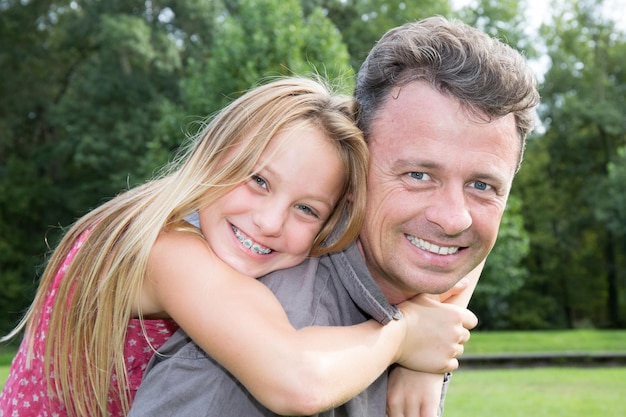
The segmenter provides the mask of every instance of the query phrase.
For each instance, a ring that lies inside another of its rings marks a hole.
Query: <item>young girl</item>
[[[330,385],[326,408],[359,392],[402,355],[412,312],[404,308],[405,318],[383,326],[373,321],[350,327],[293,329],[274,295],[264,286],[251,278],[294,265],[309,257],[340,249],[356,239],[364,213],[367,149],[353,120],[354,106],[350,98],[332,95],[325,87],[311,80],[295,78],[278,80],[252,90],[225,108],[204,128],[186,154],[164,176],[123,193],[79,219],[61,241],[44,272],[37,295],[24,320],[9,337],[25,327],[25,335],[0,398],[0,415],[66,415],[89,416],[126,415],[150,356],[180,325],[199,345],[231,371],[258,399],[278,412],[293,412],[273,400],[282,393],[287,397],[296,380],[303,388],[317,383]],[[185,220],[198,213],[200,229]],[[341,386],[330,383],[342,377]]]

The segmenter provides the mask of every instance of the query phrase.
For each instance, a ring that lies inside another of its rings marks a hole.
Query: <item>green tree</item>
[[[597,221],[598,206],[604,207],[611,198],[599,185],[607,183],[608,167],[617,162],[617,149],[624,146],[626,128],[624,124],[626,80],[624,72],[626,61],[624,33],[617,31],[612,22],[604,19],[601,13],[601,1],[565,1],[558,4],[553,23],[542,28],[552,65],[546,74],[542,89],[543,103],[541,115],[546,127],[545,135],[530,147],[526,160],[537,158],[542,162],[531,171],[523,171],[524,215],[531,233],[531,252],[528,263],[533,278],[526,290],[544,297],[547,293],[560,304],[558,314],[550,319],[554,325],[564,324],[569,327],[585,324],[618,326],[623,322],[618,304],[624,286],[619,267],[624,257],[614,230],[606,223]]]
[[[310,0],[302,0],[303,7],[306,13],[315,8],[320,7],[341,32],[350,53],[350,61],[353,68],[357,70],[377,40],[390,29],[404,23],[437,14],[447,16],[453,15],[449,0],[428,1],[424,0]]]
[[[538,53],[534,44],[537,42],[536,36],[529,32],[529,27],[526,12],[528,5],[528,0],[477,0],[461,8],[459,12],[459,16],[463,21],[484,31],[490,35],[502,40],[514,48],[524,53],[527,58],[534,58]]]
[[[606,181],[596,190],[603,190],[605,194],[597,199],[594,214],[598,223],[606,225],[608,236],[615,241],[615,253],[608,253],[607,266],[609,276],[615,276],[614,280],[609,279],[607,284],[608,288],[608,311],[609,317],[615,317],[614,325],[624,324],[624,318],[626,314],[626,278],[624,272],[626,268],[626,257],[617,255],[626,253],[626,186],[626,147],[621,147],[617,152],[615,159],[608,164]]]
[[[319,74],[336,85],[338,90],[348,94],[352,91],[354,74],[349,64],[349,57],[347,49],[338,30],[319,8],[312,9],[306,17],[298,0],[239,0],[230,4],[229,11],[220,17],[220,25],[214,32],[207,59],[190,58],[180,82],[181,103],[169,109],[160,126],[159,135],[150,143],[153,159],[158,159],[178,146],[180,142],[181,130],[194,132],[193,124],[213,113],[251,87],[272,77],[287,75],[304,75]]]
[[[60,212],[57,208],[59,196],[53,196],[50,192],[56,174],[53,155],[46,152],[54,141],[54,128],[48,121],[48,110],[61,94],[66,78],[68,63],[73,62],[73,50],[55,50],[51,41],[54,36],[54,25],[58,15],[57,10],[67,8],[69,2],[34,1],[30,2],[5,1],[0,4],[0,64],[4,70],[0,81],[0,197],[0,283],[5,289],[0,296],[4,318],[0,316],[0,332],[4,333],[13,325],[33,293],[33,284],[36,280],[36,268],[42,261],[42,256],[46,249],[46,227],[56,222],[43,219],[44,212],[53,216]]]
[[[529,273],[522,263],[529,250],[529,236],[524,227],[523,217],[521,213],[521,200],[514,195],[510,195],[499,231],[497,242],[489,256],[469,307],[478,315],[481,328],[488,329],[505,329],[516,325],[515,318],[511,313],[511,298],[523,285]]]
[[[567,281],[567,275],[558,272],[568,263],[565,256],[567,243],[563,238],[563,222],[567,221],[567,205],[563,204],[566,200],[561,192],[555,185],[559,181],[553,181],[553,175],[548,143],[542,136],[535,136],[528,141],[524,162],[515,182],[516,192],[525,203],[522,209],[525,226],[530,238],[529,254],[523,263],[530,272],[524,286],[511,297],[511,327],[522,329],[543,329],[555,327],[567,327],[565,306],[570,305],[570,291],[574,289]]]
[[[621,237],[626,237],[626,187],[623,185],[626,184],[626,147],[622,147],[617,150],[614,160],[610,162],[607,167],[607,172],[606,183],[599,187],[605,194],[595,207],[595,216],[599,222],[606,224],[606,227],[615,235]]]
[[[152,1],[148,2],[136,0],[14,1],[0,1],[0,63],[4,71],[0,81],[0,216],[0,284],[6,289],[1,294],[0,334],[11,328],[32,298],[39,267],[44,264],[43,254],[54,247],[63,229],[88,210],[127,188],[143,181],[168,159],[184,138],[182,131],[189,120],[208,115],[237,94],[267,76],[317,71],[332,78],[344,78],[346,92],[351,90],[352,75],[347,50],[337,29],[321,10],[314,10],[305,17],[298,1],[248,0],[229,2],[196,0]]]

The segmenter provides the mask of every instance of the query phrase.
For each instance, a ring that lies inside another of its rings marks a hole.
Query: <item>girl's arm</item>
[[[388,386],[387,405],[387,417],[437,417],[440,404],[443,400],[442,395],[444,376],[440,374],[420,372],[398,366],[390,370]],[[484,261],[465,277],[466,285],[459,294],[454,288],[448,292],[436,297],[442,302],[453,304],[463,308],[467,306],[477,284],[484,265]]]
[[[165,313],[177,322],[197,344],[235,375],[258,400],[278,414],[313,414],[340,404],[356,395],[373,381],[392,363],[398,361],[412,368],[420,360],[430,366],[426,371],[445,372],[456,362],[450,359],[458,349],[458,340],[476,320],[475,316],[465,314],[465,310],[437,303],[426,297],[400,305],[405,317],[383,326],[372,320],[355,326],[341,327],[311,327],[295,330],[290,324],[282,307],[270,290],[258,281],[235,272],[215,256],[203,240],[187,233],[164,231],[156,242],[150,256],[141,305],[144,316]],[[419,320],[439,323],[439,329],[449,326],[452,331],[420,338],[418,326]],[[427,362],[417,353],[427,348],[438,353]],[[449,308],[435,308],[438,304]]]

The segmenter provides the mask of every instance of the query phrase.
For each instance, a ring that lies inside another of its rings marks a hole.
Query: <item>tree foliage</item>
[[[321,8],[341,32],[350,53],[351,66],[357,71],[373,44],[388,30],[404,23],[433,15],[451,15],[452,9],[448,0],[429,1],[423,0],[302,0],[303,7],[306,12],[314,8]]]
[[[375,41],[390,28],[431,14],[454,15],[500,38],[533,59],[545,50],[551,63],[540,86],[543,99],[540,114],[543,128],[529,140],[522,171],[518,174],[495,248],[490,255],[472,304],[485,328],[544,328],[581,326],[623,326],[626,313],[626,121],[626,41],[623,33],[603,14],[600,0],[559,0],[553,3],[554,20],[535,35],[528,30],[526,1],[469,0],[456,14],[448,1],[400,0],[141,0],[0,0],[0,138],[0,306],[0,334],[11,328],[30,301],[47,252],[53,248],[64,228],[92,207],[147,178],[168,159],[197,123],[255,84],[279,75],[319,73],[335,81],[346,93],[352,90],[354,73]]]
[[[605,19],[597,2],[589,1],[571,2],[565,1],[558,4],[553,24],[544,26],[542,32],[552,64],[546,74],[542,90],[543,101],[541,116],[546,128],[545,136],[533,142],[525,159],[539,158],[530,171],[526,165],[522,175],[525,202],[535,200],[524,212],[532,237],[531,252],[528,263],[533,279],[526,291],[544,297],[550,297],[558,307],[536,312],[535,317],[541,316],[541,321],[570,327],[579,325],[618,326],[623,324],[623,309],[619,305],[624,287],[624,246],[616,231],[623,226],[623,216],[612,217],[611,221],[601,221],[602,217],[619,209],[619,195],[623,194],[624,187],[614,182],[615,165],[620,163],[618,149],[624,146],[626,129],[625,118],[626,58],[624,33],[616,30],[613,22]],[[620,190],[608,194],[610,184]],[[543,179],[537,182],[537,173]],[[525,308],[534,309],[530,303]]]
[[[32,297],[39,265],[44,263],[43,254],[53,247],[63,229],[88,210],[132,185],[142,182],[164,163],[183,140],[187,124],[210,114],[236,95],[265,78],[280,74],[321,72],[341,82],[353,82],[348,55],[339,32],[320,10],[313,10],[305,19],[299,2],[274,0],[229,2],[192,0],[164,1],[33,1],[23,2],[3,1],[0,5],[0,62],[8,76],[0,78],[0,132],[3,138],[0,148],[0,250],[0,279],[5,289],[0,297],[6,317],[0,317],[0,333],[12,326]]]
[[[522,266],[522,262],[529,252],[529,236],[524,227],[524,222],[521,212],[521,200],[514,195],[510,195],[498,235],[497,243],[488,257],[480,282],[471,301],[471,307],[480,319],[481,328],[496,329],[508,328],[512,326],[511,309],[511,299],[524,284],[528,276],[528,270]]]

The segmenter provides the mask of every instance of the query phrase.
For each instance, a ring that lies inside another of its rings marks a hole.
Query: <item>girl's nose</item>
[[[288,213],[286,209],[276,204],[269,203],[264,205],[261,207],[257,207],[253,215],[253,222],[255,225],[263,235],[275,237],[282,234],[284,226]]]

